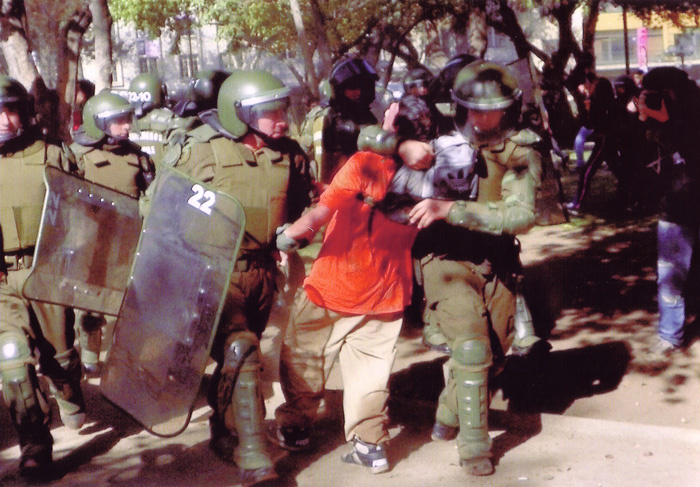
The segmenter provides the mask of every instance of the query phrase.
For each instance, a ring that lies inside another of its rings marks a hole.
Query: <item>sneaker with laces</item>
[[[672,343],[660,337],[658,337],[656,342],[651,346],[650,351],[650,355],[654,358],[667,358],[676,351],[680,350],[680,346],[675,345]]]
[[[353,441],[353,450],[343,455],[340,459],[346,463],[359,465],[368,468],[370,473],[375,474],[385,472],[390,469],[385,449],[383,445],[378,445],[366,443],[356,438]]]
[[[300,427],[280,426],[276,424],[273,424],[268,431],[268,436],[269,440],[286,450],[294,452],[308,450],[310,447],[310,428]]]

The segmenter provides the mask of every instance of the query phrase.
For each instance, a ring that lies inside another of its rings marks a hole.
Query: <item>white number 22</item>
[[[203,212],[208,215],[211,215],[212,207],[215,203],[216,199],[215,193],[209,190],[205,191],[203,187],[198,184],[194,184],[191,189],[195,194],[188,199],[189,205]]]

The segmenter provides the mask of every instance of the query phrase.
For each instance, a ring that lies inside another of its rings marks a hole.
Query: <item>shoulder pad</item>
[[[204,124],[200,126],[187,132],[186,137],[186,143],[191,141],[194,142],[206,142],[214,138],[222,136],[219,132],[209,125],[208,124]]]
[[[172,122],[174,115],[171,111],[163,108],[159,108],[151,111],[143,119],[139,120],[139,126],[153,131],[162,133],[167,130]]]
[[[161,159],[161,164],[170,167],[174,167],[180,159],[182,154],[183,145],[177,141],[173,141],[173,143],[169,142],[167,146],[165,147],[163,155]]]
[[[521,146],[530,146],[536,144],[542,140],[540,136],[536,133],[530,129],[523,129],[509,137],[511,141]]]
[[[95,145],[84,145],[77,142],[73,142],[69,147],[70,152],[76,156],[77,158],[81,158],[88,153],[96,149]]]

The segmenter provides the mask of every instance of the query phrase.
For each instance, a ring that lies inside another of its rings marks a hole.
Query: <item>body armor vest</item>
[[[71,148],[78,159],[78,165],[84,169],[84,179],[135,197],[139,197],[141,189],[138,183],[142,170],[140,158],[136,153],[129,153],[122,156],[109,151],[95,148],[86,152],[84,146],[76,147],[74,143]]]
[[[45,193],[44,172],[46,163],[52,161],[54,165],[58,165],[60,150],[56,147],[48,146],[43,140],[38,140],[22,151],[8,155],[0,156],[0,224],[2,231],[4,251],[9,253],[29,249],[35,245],[42,214]]]
[[[233,196],[242,204],[246,218],[246,235],[242,248],[256,248],[267,244],[273,240],[277,227],[285,223],[287,216],[287,192],[289,183],[290,161],[289,156],[266,147],[253,151],[241,143],[237,143],[224,137],[211,139],[210,146],[216,160],[216,167],[212,185]]]
[[[539,136],[528,130],[523,130],[512,135],[502,142],[481,150],[485,162],[487,177],[480,178],[477,201],[484,203],[502,200],[502,184],[505,173],[509,170],[533,170],[538,169],[538,177],[542,169],[530,167],[528,155],[530,150],[535,150],[530,147],[539,140]]]

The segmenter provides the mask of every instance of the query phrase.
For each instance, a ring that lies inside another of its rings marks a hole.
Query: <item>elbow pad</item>
[[[384,156],[390,156],[394,154],[398,145],[398,138],[395,133],[387,131],[376,125],[364,126],[360,131],[357,142],[358,151],[371,151]]]

